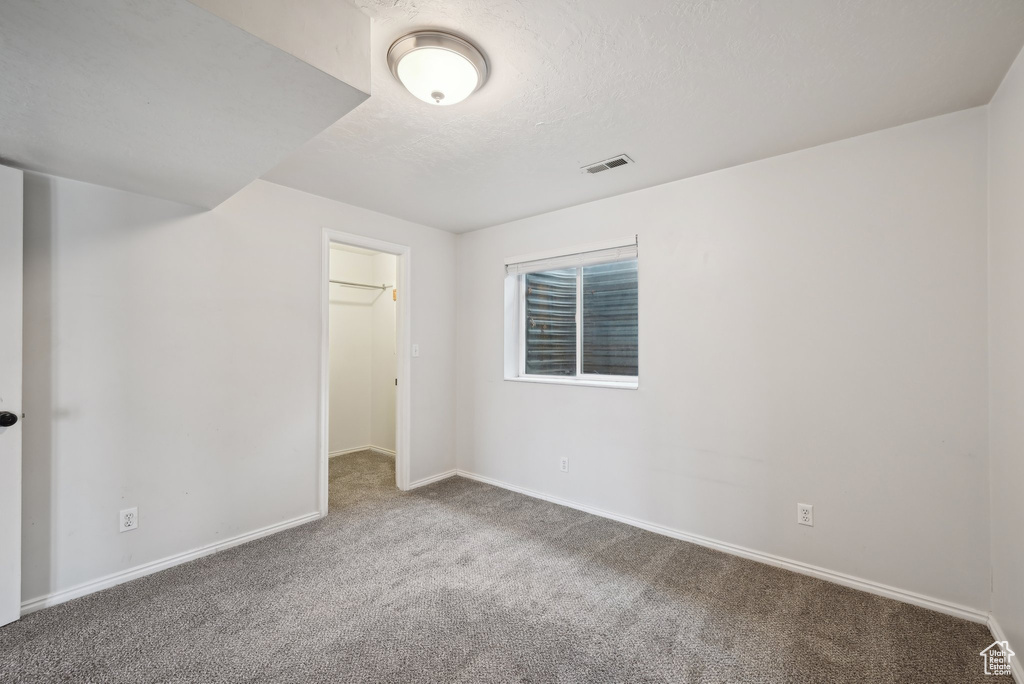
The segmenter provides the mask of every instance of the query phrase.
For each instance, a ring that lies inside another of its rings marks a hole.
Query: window
[[[635,237],[626,242],[616,240],[615,246],[592,249],[562,255],[507,260],[506,303],[506,378],[513,379],[629,387],[636,387],[638,375],[638,263]],[[514,347],[516,365],[509,369],[508,346]],[[513,317],[507,316],[511,305]]]
[[[525,325],[524,330],[524,373],[530,375],[575,376],[577,371],[577,318],[576,314],[578,269],[562,269],[523,275]]]

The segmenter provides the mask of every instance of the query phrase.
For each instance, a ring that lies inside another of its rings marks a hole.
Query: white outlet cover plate
[[[138,527],[138,511],[137,507],[120,510],[119,521],[119,532],[125,532],[139,528]],[[128,521],[130,515],[130,523]]]
[[[798,504],[798,515],[797,522],[802,525],[813,526],[813,505],[803,504]]]

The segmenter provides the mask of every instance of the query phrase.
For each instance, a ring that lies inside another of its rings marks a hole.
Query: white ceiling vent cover
[[[595,174],[629,164],[634,164],[633,160],[625,155],[620,155],[615,157],[581,167],[581,172],[591,174]]]

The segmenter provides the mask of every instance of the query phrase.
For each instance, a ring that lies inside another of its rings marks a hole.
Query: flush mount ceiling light
[[[450,34],[436,31],[419,31],[403,36],[393,43],[388,52],[388,64],[394,76],[418,99],[434,105],[451,105],[462,101],[482,86],[488,77],[488,67],[485,58],[475,46],[463,39]]]

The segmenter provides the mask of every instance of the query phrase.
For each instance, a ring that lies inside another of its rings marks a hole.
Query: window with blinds
[[[525,274],[523,278],[526,323],[524,333],[525,341],[525,373],[532,375],[574,376],[576,372],[577,354],[577,274],[575,269],[563,269]]]
[[[638,376],[638,312],[637,259],[587,266],[581,269],[582,290],[581,347],[582,354],[581,371],[583,375]]]
[[[520,261],[510,260],[506,265],[508,275],[517,279],[521,314],[519,340],[520,376],[571,380],[620,382],[635,381],[638,376],[638,262],[635,238],[631,243],[551,257]]]

